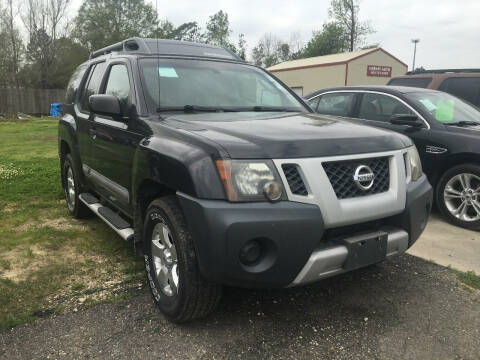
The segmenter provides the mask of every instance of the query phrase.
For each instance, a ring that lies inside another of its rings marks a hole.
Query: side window
[[[307,102],[312,109],[312,111],[313,109],[316,113],[318,105],[320,98],[320,96],[317,96],[317,97],[311,100],[307,101]]]
[[[441,90],[463,99],[477,106],[480,106],[480,78],[468,78],[449,78],[444,80],[439,88]]]
[[[354,93],[329,93],[321,96],[318,104],[317,113],[330,115],[341,116],[349,116],[351,111],[354,98]]]
[[[77,93],[79,87],[84,75],[88,65],[87,64],[83,64],[77,67],[77,68],[71,77],[69,83],[68,82],[65,98],[65,103],[68,104],[73,104],[75,100]]]
[[[127,67],[122,64],[116,64],[111,66],[105,90],[105,94],[116,96],[119,100],[121,106],[122,114],[126,113],[129,104],[130,86],[128,72]]]
[[[95,65],[91,72],[92,72],[87,84],[80,100],[80,108],[82,111],[89,112],[89,105],[88,100],[90,96],[96,94],[98,91],[99,86],[101,82],[106,64],[103,62]]]
[[[413,112],[406,106],[398,100],[389,96],[375,93],[367,93],[363,95],[359,112],[359,118],[363,119],[379,121],[385,122],[389,122],[392,115],[401,114],[406,114],[413,115]]]

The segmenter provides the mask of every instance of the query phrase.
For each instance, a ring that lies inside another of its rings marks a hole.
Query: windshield
[[[439,122],[446,124],[466,122],[478,123],[480,126],[480,111],[475,107],[464,101],[449,94],[440,92],[420,92],[416,93],[408,93],[404,95],[429,114],[431,115],[429,116]]]
[[[265,72],[253,66],[223,62],[179,59],[140,59],[141,75],[150,112],[161,111],[166,109],[187,107],[194,110],[198,108],[211,109],[219,109],[239,111],[308,111],[305,107],[280,84]]]

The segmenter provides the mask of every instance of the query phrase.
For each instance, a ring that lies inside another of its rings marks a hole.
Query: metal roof
[[[334,54],[315,57],[294,60],[283,62],[270,67],[267,70],[274,72],[292,70],[315,67],[344,64],[356,59],[378,51],[381,51],[393,58],[405,66],[407,65],[386,51],[381,48],[375,48],[373,49],[369,49],[357,51]]]

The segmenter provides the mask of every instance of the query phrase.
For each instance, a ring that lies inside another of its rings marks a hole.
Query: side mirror
[[[122,115],[121,112],[120,102],[118,98],[111,95],[99,94],[97,95],[91,95],[89,98],[89,103],[91,111],[98,114],[110,116],[119,118]]]
[[[416,128],[419,128],[424,127],[424,123],[415,115],[407,114],[393,114],[390,119],[390,123],[396,125],[404,125]]]

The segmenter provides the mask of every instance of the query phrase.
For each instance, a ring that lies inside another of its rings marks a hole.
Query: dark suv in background
[[[444,70],[420,70],[408,72],[406,75],[393,78],[389,81],[387,85],[398,86],[403,86],[425,88],[443,91],[449,93],[467,101],[476,106],[480,106],[480,69],[448,69]]]

